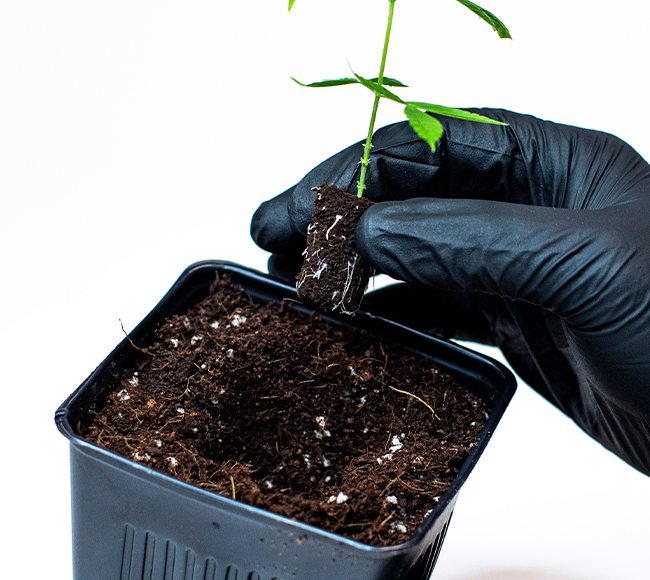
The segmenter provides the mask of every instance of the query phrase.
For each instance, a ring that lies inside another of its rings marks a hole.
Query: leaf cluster
[[[384,98],[403,105],[405,115],[409,123],[418,136],[428,143],[434,152],[437,141],[442,137],[443,127],[439,120],[427,113],[467,120],[500,125],[505,124],[480,115],[459,109],[418,101],[405,101],[385,87],[399,88],[408,86],[395,79],[387,77],[367,79],[353,72],[354,77],[326,80],[305,84],[292,77],[295,82],[304,87],[319,88],[356,84],[360,84],[373,92],[377,98]],[[456,0],[491,26],[501,39],[512,37],[503,23],[493,14],[469,0]],[[289,0],[289,12],[293,6],[296,0]]]
[[[460,109],[418,101],[405,101],[385,87],[408,87],[396,79],[384,77],[383,84],[379,84],[377,78],[367,79],[353,72],[355,78],[347,78],[328,80],[307,84],[302,83],[291,77],[295,82],[304,87],[313,87],[317,88],[355,84],[360,84],[373,92],[376,96],[390,100],[404,106],[404,112],[411,126],[418,135],[430,145],[431,149],[435,151],[437,141],[442,137],[443,127],[439,120],[427,114],[427,112],[449,117],[465,120],[500,125],[506,124],[481,115]]]

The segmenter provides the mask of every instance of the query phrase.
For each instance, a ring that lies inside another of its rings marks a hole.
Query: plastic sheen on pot
[[[488,442],[516,389],[513,373],[498,362],[457,345],[412,330],[361,311],[350,322],[328,317],[332,324],[343,324],[374,331],[429,359],[485,401],[491,412],[483,433],[452,484],[423,523],[405,543],[387,547],[368,546],[197,488],[85,441],[78,434],[78,427],[96,403],[106,397],[111,378],[129,365],[139,355],[125,338],[55,413],[57,426],[70,443],[74,580],[426,580],[435,566],[459,491]],[[206,296],[217,272],[228,273],[234,283],[240,284],[254,301],[264,302],[295,298],[295,289],[262,273],[225,261],[206,261],[189,266],[165,296],[129,336],[138,345],[150,344],[155,328],[167,317],[184,311]]]

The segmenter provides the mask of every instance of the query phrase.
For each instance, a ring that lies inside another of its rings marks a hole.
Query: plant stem
[[[357,192],[358,197],[362,197],[365,186],[365,181],[366,173],[369,162],[370,149],[372,148],[372,139],[374,128],[380,97],[379,95],[375,95],[368,133],[364,149],[364,154],[360,162],[362,167]],[[392,25],[395,0],[389,0],[389,12],[386,32],[381,63],[378,78],[378,83],[381,87],[383,83],[384,72],[388,48]]]

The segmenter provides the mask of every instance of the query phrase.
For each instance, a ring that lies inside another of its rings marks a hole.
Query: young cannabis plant
[[[353,72],[354,78],[344,78],[333,80],[328,80],[307,84],[302,83],[292,78],[296,83],[306,87],[325,87],[360,84],[372,91],[375,96],[363,157],[360,162],[361,172],[356,195],[362,197],[365,187],[365,179],[367,170],[379,100],[383,98],[396,102],[404,106],[404,111],[409,123],[418,136],[428,143],[434,152],[437,144],[443,133],[443,126],[436,118],[426,113],[431,112],[436,114],[465,120],[504,125],[487,117],[459,109],[428,103],[412,101],[405,101],[385,87],[407,87],[402,83],[395,79],[384,76],[384,72],[393,19],[395,0],[389,0],[389,13],[379,73],[377,78],[367,79]],[[468,0],[456,0],[469,9],[490,25],[501,38],[511,38],[509,31],[495,15]],[[289,12],[296,0],[289,0]]]

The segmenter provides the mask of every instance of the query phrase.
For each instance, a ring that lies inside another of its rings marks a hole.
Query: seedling
[[[359,253],[356,244],[356,227],[363,214],[373,203],[368,197],[363,197],[377,112],[380,99],[384,98],[402,105],[408,122],[415,132],[435,151],[436,144],[443,134],[443,127],[439,120],[429,113],[466,120],[503,125],[503,123],[463,110],[417,101],[405,101],[386,87],[402,88],[407,86],[401,82],[384,74],[396,0],[388,0],[389,11],[379,73],[376,78],[367,79],[352,71],[352,77],[305,84],[293,79],[298,84],[309,87],[326,87],[359,84],[370,90],[375,95],[368,132],[360,162],[361,167],[356,196],[331,184],[323,184],[313,189],[316,193],[314,209],[307,233],[307,240],[302,267],[297,277],[296,289],[300,299],[318,306],[328,311],[351,315],[358,309],[373,270]],[[457,0],[489,24],[501,38],[511,38],[508,30],[496,16],[468,0]],[[296,0],[289,0],[290,11]]]
[[[363,155],[360,162],[361,166],[360,178],[357,187],[357,197],[362,197],[365,187],[365,181],[379,101],[384,98],[403,105],[405,114],[411,127],[435,152],[436,144],[443,134],[443,125],[434,117],[430,116],[426,112],[466,120],[503,125],[505,124],[480,115],[459,109],[417,101],[405,101],[385,87],[399,88],[408,86],[395,79],[384,76],[384,72],[393,20],[394,8],[396,0],[388,0],[389,4],[388,19],[378,78],[367,79],[352,71],[354,77],[323,81],[306,84],[293,80],[302,86],[316,88],[360,84],[373,92],[375,96]],[[511,38],[508,29],[495,15],[469,0],[457,0],[490,25],[501,38]],[[296,0],[289,0],[288,8],[290,12]]]

